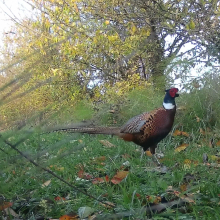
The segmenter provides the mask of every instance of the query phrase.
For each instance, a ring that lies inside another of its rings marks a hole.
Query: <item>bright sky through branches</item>
[[[20,23],[18,22],[23,18],[27,16],[30,16],[31,11],[32,11],[29,5],[23,0],[0,0],[0,38],[2,38],[2,35],[11,31],[11,26],[16,22]]]
[[[28,3],[32,4],[32,0],[0,0],[0,46],[2,45],[3,37],[7,34],[16,34],[13,27],[15,23],[22,24],[22,20],[27,17],[29,18],[37,14],[37,8],[35,11]],[[183,60],[186,64],[193,56],[193,51],[188,53],[184,53],[196,46],[190,42],[184,45],[179,52],[180,57],[172,62],[179,62],[180,64],[173,65],[176,68],[166,69],[169,71],[166,73],[171,75],[171,78],[175,79],[175,85],[181,85],[186,82],[192,81],[197,78],[202,76],[205,72],[210,71],[210,67],[206,68],[205,63],[194,63],[198,65],[196,65],[189,67],[185,69],[180,61]],[[171,36],[167,36],[166,41],[167,45],[171,44],[175,39],[175,35]],[[183,71],[187,71],[188,76],[184,78],[179,76],[183,75]]]

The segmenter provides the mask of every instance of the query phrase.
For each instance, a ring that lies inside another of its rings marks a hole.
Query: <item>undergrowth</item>
[[[2,134],[0,152],[0,188],[1,200],[13,202],[12,208],[22,219],[58,218],[69,213],[77,213],[79,208],[87,206],[93,208],[95,214],[109,215],[106,219],[118,213],[124,213],[124,219],[148,219],[220,219],[220,205],[219,140],[220,140],[218,111],[219,107],[218,98],[215,91],[206,88],[189,93],[182,94],[176,101],[178,106],[175,124],[171,133],[159,145],[156,152],[165,154],[159,161],[166,167],[165,171],[158,170],[152,158],[145,155],[141,158],[141,149],[133,143],[125,142],[115,137],[99,135],[85,135],[61,133],[55,133],[41,134],[41,126],[31,128],[27,125],[19,130],[8,131]],[[163,95],[157,95],[153,90],[145,89],[141,90],[134,90],[124,95],[122,99],[118,100],[113,104],[106,101],[97,105],[95,110],[93,103],[82,100],[79,105],[68,111],[62,112],[63,118],[69,118],[69,122],[94,119],[97,124],[111,125],[110,124],[118,125],[137,114],[154,109],[162,104]],[[149,212],[145,213],[141,212],[141,207],[147,207],[162,203],[166,204],[184,197],[189,200],[183,205],[168,207],[162,213]],[[128,172],[127,177],[117,184],[107,181],[102,183],[94,184],[94,178],[105,178],[107,175],[110,181],[120,169]],[[50,170],[61,178],[81,191],[71,187],[44,170],[31,164],[24,156],[32,160],[41,166]],[[23,156],[11,148],[7,143],[8,142],[15,146],[22,152]],[[99,141],[105,139],[114,145],[109,147]],[[174,150],[184,144],[188,146],[180,152]],[[188,134],[172,135],[176,130],[182,131]],[[108,202],[115,207],[110,207],[100,202]],[[86,173],[86,178],[80,174],[80,172]],[[65,197],[64,201],[55,199]],[[97,200],[88,196],[92,194]],[[135,210],[131,215],[127,212]],[[180,192],[178,196],[174,192]]]
[[[12,150],[2,142],[1,148],[5,152],[1,154],[1,173],[0,178],[1,186],[1,194],[8,200],[13,202],[12,208],[25,219],[36,219],[40,216],[58,218],[70,212],[76,212],[81,207],[88,206],[99,212],[107,213],[120,212],[137,209],[150,203],[146,198],[159,196],[166,201],[172,201],[172,196],[167,193],[168,188],[171,187],[180,193],[193,195],[193,202],[185,205],[185,211],[177,208],[169,209],[160,214],[147,214],[154,217],[152,219],[157,219],[168,214],[174,219],[185,216],[188,219],[213,219],[213,209],[215,212],[216,220],[220,212],[219,201],[220,187],[219,168],[214,167],[203,163],[203,154],[207,154],[210,158],[209,163],[216,163],[214,156],[220,148],[215,145],[212,149],[204,143],[203,137],[197,134],[190,134],[189,138],[176,136],[178,137],[169,136],[159,144],[158,152],[162,152],[166,155],[160,161],[169,169],[163,173],[154,169],[156,165],[150,157],[144,156],[141,160],[141,151],[138,147],[131,143],[127,143],[114,137],[113,138],[100,135],[96,136],[64,134],[58,133],[51,133],[40,136],[36,134],[32,135],[19,146],[20,150],[42,166],[50,169],[63,179],[69,182],[79,189],[99,199],[104,202],[111,202],[116,207],[112,208],[108,208],[95,200],[73,189],[44,171],[33,165]],[[118,170],[122,169],[123,164],[129,164],[130,165],[126,168],[129,172],[127,177],[120,183],[115,185],[110,182],[97,184],[93,184],[93,179],[79,178],[79,171],[82,170],[89,175],[96,178],[102,178],[107,175],[111,179]],[[185,151],[175,152],[174,149],[183,141],[189,144]],[[98,141],[105,139],[112,143],[114,147],[108,148]],[[15,138],[10,138],[11,142],[16,143],[20,138],[17,134]],[[63,202],[54,200],[58,197],[68,198]],[[130,218],[135,219],[144,213],[137,213]],[[50,185],[43,186],[48,180]],[[196,144],[195,139],[201,143]],[[103,156],[101,161],[97,159]]]

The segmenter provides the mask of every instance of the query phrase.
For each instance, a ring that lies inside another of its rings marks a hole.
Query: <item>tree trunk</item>
[[[164,75],[164,71],[166,67],[166,65],[164,61],[164,50],[162,46],[159,38],[156,32],[156,30],[155,25],[153,20],[151,20],[151,33],[149,37],[150,43],[154,45],[154,50],[152,51],[152,55],[150,58],[149,62],[151,67],[151,71],[152,81],[156,87],[158,89],[164,91],[166,84],[166,80]]]

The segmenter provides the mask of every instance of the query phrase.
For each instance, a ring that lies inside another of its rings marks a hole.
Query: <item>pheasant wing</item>
[[[129,120],[128,121],[127,123],[122,126],[120,132],[123,133],[131,133],[129,134],[141,133],[143,131],[143,127],[145,127],[147,123],[149,123],[151,120],[152,115],[147,112],[145,113],[144,113],[140,115],[134,117]]]

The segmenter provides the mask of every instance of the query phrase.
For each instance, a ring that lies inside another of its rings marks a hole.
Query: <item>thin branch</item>
[[[91,195],[87,193],[73,185],[68,182],[50,170],[44,167],[37,163],[22,152],[16,147],[21,143],[27,139],[25,138],[20,139],[17,143],[13,144],[3,138],[1,134],[0,137],[1,139],[2,137],[3,142],[9,146],[14,150],[20,154],[20,155],[26,159],[35,166],[38,167],[43,170],[50,174],[54,177],[58,179],[62,182],[66,184],[75,190],[99,202],[108,206],[110,206],[115,207],[112,205],[102,201]]]

